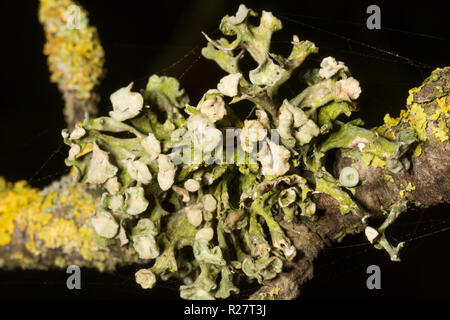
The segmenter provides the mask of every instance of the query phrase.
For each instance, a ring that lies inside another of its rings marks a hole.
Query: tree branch
[[[450,200],[450,145],[448,137],[441,140],[435,134],[438,123],[433,115],[441,110],[447,114],[445,126],[449,126],[448,112],[450,87],[450,68],[436,69],[431,76],[425,80],[420,87],[412,90],[412,102],[421,106],[427,114],[426,139],[421,145],[421,155],[411,155],[411,166],[410,170],[387,175],[386,168],[365,165],[362,161],[356,161],[339,150],[333,165],[333,171],[336,177],[341,169],[352,164],[356,167],[360,175],[360,185],[356,188],[355,199],[374,218],[383,216],[383,211],[389,209],[396,203],[405,198],[412,206],[427,207],[443,204],[448,204]],[[292,299],[297,297],[301,291],[302,284],[313,278],[313,261],[324,247],[340,241],[348,234],[356,234],[365,229],[365,223],[361,218],[353,214],[342,215],[337,207],[338,203],[327,195],[321,194],[316,197],[315,201],[322,214],[319,219],[313,227],[305,223],[282,225],[286,230],[290,238],[294,240],[294,245],[304,255],[298,255],[296,261],[292,262],[286,271],[273,280],[268,282],[252,295],[252,299]],[[412,123],[406,119],[404,123],[400,123],[392,129],[394,133],[398,133]]]
[[[0,246],[0,264],[3,269],[46,269],[74,264],[82,266],[95,267],[101,270],[113,270],[116,266],[121,265],[146,262],[137,258],[134,250],[96,241],[95,236],[88,224],[88,218],[99,200],[99,194],[84,185],[75,184],[67,177],[40,191],[27,187],[22,183],[16,183],[15,187],[4,185],[0,190],[2,197],[0,213],[8,213],[14,226],[9,242]],[[411,156],[411,168],[407,171],[388,175],[386,168],[367,165],[348,156],[340,149],[336,154],[333,170],[336,177],[343,167],[353,164],[360,174],[361,183],[356,189],[354,198],[374,218],[383,216],[383,212],[405,197],[411,205],[427,207],[450,202],[450,178],[447,173],[450,168],[449,139],[442,141],[436,137],[434,128],[438,125],[436,120],[430,120],[436,112],[444,107],[442,98],[448,99],[450,79],[450,68],[445,68],[434,72],[414,94],[414,101],[422,106],[427,115],[426,140],[421,145],[421,154]],[[275,279],[265,283],[251,298],[256,299],[291,299],[298,296],[304,283],[313,278],[314,260],[322,249],[342,240],[347,234],[356,234],[362,232],[366,226],[361,217],[355,214],[341,214],[338,201],[325,194],[315,194],[314,199],[320,216],[313,224],[303,220],[290,223],[279,221],[298,251],[296,259],[286,264],[284,271]],[[410,122],[406,121],[392,128],[393,132],[400,132]],[[407,189],[407,185],[416,187]]]
[[[72,177],[67,176],[40,191],[30,187],[23,181],[8,184],[0,179],[0,267],[7,270],[11,270],[16,268],[46,270],[54,268],[63,268],[73,264],[80,266],[95,268],[101,271],[113,271],[117,266],[122,265],[145,262],[145,260],[139,260],[135,251],[118,245],[110,245],[95,234],[89,223],[89,218],[95,209],[100,198],[99,192],[85,185],[74,183]]]

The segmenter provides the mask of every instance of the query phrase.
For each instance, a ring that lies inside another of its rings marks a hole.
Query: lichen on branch
[[[89,222],[89,218],[96,207],[98,199],[96,192],[74,182],[72,177],[68,176],[41,190],[31,187],[24,181],[9,183],[0,177],[0,268],[7,269],[21,268],[26,269],[43,269],[62,268],[72,264],[94,268],[100,271],[111,271],[120,265],[139,262],[134,251],[127,251],[116,247],[108,248],[106,242],[95,233]]]
[[[94,26],[90,26],[86,10],[72,0],[40,0],[39,11],[39,20],[43,26],[46,39],[43,53],[47,56],[51,82],[57,83],[59,89],[63,95],[65,103],[64,113],[66,117],[66,121],[71,129],[78,121],[82,121],[86,112],[92,115],[97,114],[97,105],[99,98],[96,90],[104,73],[104,52],[100,42],[97,30]]]
[[[281,29],[281,22],[270,13],[263,11],[259,26],[253,26],[247,18],[258,15],[241,4],[236,15],[223,17],[220,28],[224,35],[235,37],[231,43],[225,37],[214,41],[207,36],[208,44],[201,54],[215,62],[229,74],[223,77],[215,88],[208,90],[196,106],[191,106],[186,95],[174,78],[151,76],[145,90],[133,91],[131,84],[111,94],[112,110],[109,117],[87,118],[71,132],[63,131],[64,142],[72,148],[66,163],[72,167],[79,181],[103,186],[105,192],[91,221],[99,236],[106,238],[120,238],[121,245],[132,246],[141,258],[155,260],[135,276],[146,289],[159,280],[174,277],[186,282],[180,290],[182,298],[197,299],[227,298],[247,282],[263,283],[277,277],[285,263],[295,259],[297,250],[279,222],[295,223],[304,219],[313,222],[319,217],[311,195],[325,192],[339,202],[341,213],[364,217],[364,211],[348,193],[348,189],[325,169],[326,152],[331,148],[348,147],[359,133],[368,145],[367,151],[385,159],[400,158],[403,154],[402,143],[390,142],[354,124],[346,124],[336,119],[343,113],[348,116],[356,109],[354,101],[361,92],[358,81],[351,77],[347,66],[330,57],[323,60],[320,67],[309,72],[308,87],[292,99],[278,96],[279,88],[317,47],[311,42],[293,37],[291,54],[286,58],[270,52],[270,41],[273,32]],[[257,119],[237,121],[234,110],[242,100],[249,100],[258,109]],[[226,128],[240,129],[238,145],[231,148],[223,144]],[[248,53],[259,65],[247,73],[241,68],[239,60]],[[201,156],[198,162],[185,161],[192,154]],[[276,136],[281,137],[281,144],[274,141]],[[349,135],[350,142],[341,145]],[[254,162],[245,161],[254,155]]]
[[[282,28],[281,22],[269,12],[262,11],[259,25],[253,25],[248,17],[258,17],[257,13],[241,4],[236,15],[223,17],[220,28],[225,37],[215,40],[206,35],[208,44],[202,51],[203,56],[217,63],[227,74],[195,104],[191,105],[188,96],[175,78],[152,75],[141,91],[128,82],[110,96],[112,109],[107,117],[94,118],[87,116],[73,127],[62,131],[63,140],[70,148],[66,162],[72,169],[72,178],[101,192],[85,219],[91,227],[93,242],[104,244],[104,249],[125,252],[129,263],[135,259],[145,266],[136,273],[136,280],[144,289],[151,289],[157,282],[173,278],[181,281],[180,296],[186,299],[205,299],[228,298],[237,294],[250,283],[261,287],[249,298],[264,299],[292,298],[296,296],[302,283],[311,278],[313,261],[324,246],[340,241],[348,234],[365,232],[368,239],[376,248],[386,250],[392,260],[398,260],[402,244],[395,245],[388,242],[384,232],[408,208],[419,205],[425,206],[450,201],[448,188],[425,199],[418,192],[426,192],[426,183],[436,183],[437,176],[420,177],[433,171],[433,151],[448,160],[448,143],[449,68],[437,69],[421,87],[411,90],[406,109],[397,119],[386,116],[384,125],[370,130],[364,128],[361,119],[345,121],[357,108],[356,101],[361,92],[359,82],[351,76],[348,66],[332,57],[325,57],[317,68],[305,72],[305,88],[291,97],[281,95],[279,89],[317,48],[312,42],[293,36],[291,53],[286,58],[271,52],[271,35]],[[257,109],[253,118],[239,119],[236,109],[249,106]],[[257,63],[257,68],[247,71],[240,61],[247,55]],[[4,213],[6,225],[2,230],[6,236],[11,235],[11,219]],[[448,169],[448,161],[439,166]],[[32,222],[38,215],[26,218]],[[40,235],[52,235],[48,230]]]

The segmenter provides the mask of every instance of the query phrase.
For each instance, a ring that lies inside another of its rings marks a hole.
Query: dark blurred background
[[[150,74],[176,76],[194,103],[224,75],[216,65],[200,56],[200,50],[206,43],[201,30],[217,38],[220,19],[227,14],[234,14],[241,2],[256,10],[272,11],[283,22],[283,30],[274,35],[272,51],[286,54],[290,48],[289,42],[293,34],[312,41],[319,47],[319,54],[309,57],[306,66],[317,67],[323,58],[331,55],[346,63],[355,78],[360,81],[363,92],[359,99],[359,115],[369,127],[380,124],[385,113],[396,116],[404,106],[409,89],[420,84],[434,68],[450,65],[450,42],[447,11],[442,8],[444,1],[426,1],[419,5],[404,1],[267,1],[194,0],[174,1],[90,1],[78,1],[88,11],[91,24],[97,27],[106,56],[107,74],[101,85],[100,113],[105,114],[109,111],[109,94],[134,80],[136,88],[143,88]],[[63,160],[67,151],[59,134],[65,125],[62,113],[63,101],[56,85],[50,83],[46,60],[42,53],[44,35],[37,17],[38,1],[2,1],[1,9],[3,66],[0,111],[0,175],[11,181],[26,179],[35,187],[43,187],[68,172]],[[397,240],[409,240],[401,263],[390,262],[386,253],[373,249],[362,236],[346,239],[340,248],[331,248],[320,254],[315,273],[315,279],[305,290],[302,299],[345,298],[359,299],[374,298],[450,299],[450,258],[448,247],[450,240],[448,208],[443,207],[407,213],[392,228],[391,236]],[[100,274],[91,269],[82,272],[82,290],[68,291],[65,286],[66,275],[63,271],[51,272],[0,272],[0,298],[123,298],[138,298],[165,299],[178,297],[177,283],[161,283],[152,291],[141,290],[134,280],[135,267],[129,267],[112,274]],[[369,291],[366,287],[366,267],[372,264],[380,265],[382,274],[382,290]],[[376,3],[381,9],[381,30],[366,29],[367,7]]]

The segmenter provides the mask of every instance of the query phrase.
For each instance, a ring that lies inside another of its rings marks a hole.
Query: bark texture
[[[63,92],[63,96],[65,103],[64,111],[65,119],[69,129],[73,129],[78,122],[82,122],[85,118],[86,113],[90,115],[90,116],[94,116],[98,114],[98,103],[100,100],[99,94],[93,91],[90,94],[90,99],[81,99],[77,97],[77,92],[73,90],[65,90],[60,88],[60,91]]]

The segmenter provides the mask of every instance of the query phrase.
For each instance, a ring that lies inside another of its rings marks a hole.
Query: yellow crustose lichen
[[[401,110],[399,117],[395,118],[391,117],[390,114],[386,114],[384,118],[384,125],[381,126],[375,129],[379,134],[391,140],[395,140],[396,137],[393,128],[396,127],[403,122],[408,122],[410,126],[417,134],[420,142],[416,147],[413,152],[415,156],[420,156],[422,149],[422,144],[427,138],[427,134],[426,130],[427,126],[431,126],[431,131],[436,139],[442,142],[449,140],[449,129],[447,125],[450,107],[450,98],[447,96],[441,97],[434,100],[437,106],[432,114],[428,114],[420,104],[414,102],[414,93],[419,92],[426,83],[410,90],[407,100],[408,110]],[[433,73],[439,70],[441,69],[436,69]]]
[[[435,137],[442,142],[446,142],[449,138],[449,129],[446,124],[446,120],[448,119],[450,107],[450,99],[447,95],[447,97],[438,98],[436,100],[438,107],[430,119],[434,121],[438,121],[436,126],[432,127],[432,131]]]
[[[399,192],[400,197],[404,198],[407,192],[411,192],[415,190],[416,188],[417,187],[410,182],[408,182],[408,183],[405,188],[405,189],[399,191]]]
[[[31,188],[27,186],[25,181],[19,181],[14,184],[8,183],[2,178],[0,176],[0,246],[8,244],[11,240],[11,236],[15,229],[14,221],[19,213],[20,212],[31,205],[40,202],[43,197],[38,194],[36,189]]]
[[[103,72],[104,56],[104,52],[101,46],[96,28],[88,25],[88,20],[86,11],[72,1],[68,0],[40,0],[39,19],[43,26],[47,41],[44,48],[44,52],[48,57],[49,68],[51,73],[51,81],[57,83],[61,90],[75,90],[77,99],[89,99],[91,95],[91,91],[95,86],[99,84],[99,80]]]
[[[40,255],[39,248],[60,249],[69,254],[73,251],[78,252],[85,260],[92,260],[95,254],[95,260],[104,260],[105,256],[101,249],[93,240],[92,229],[87,224],[88,218],[96,208],[96,200],[84,192],[79,185],[68,186],[64,192],[59,193],[53,192],[45,193],[27,185],[25,181],[21,181],[14,183],[8,183],[0,176],[0,246],[6,245],[11,242],[11,238],[16,228],[24,230],[27,237],[25,246],[29,252],[35,255]],[[64,213],[67,218],[54,216],[52,212],[58,206],[66,206],[73,209]],[[40,245],[35,245],[39,241]]]

